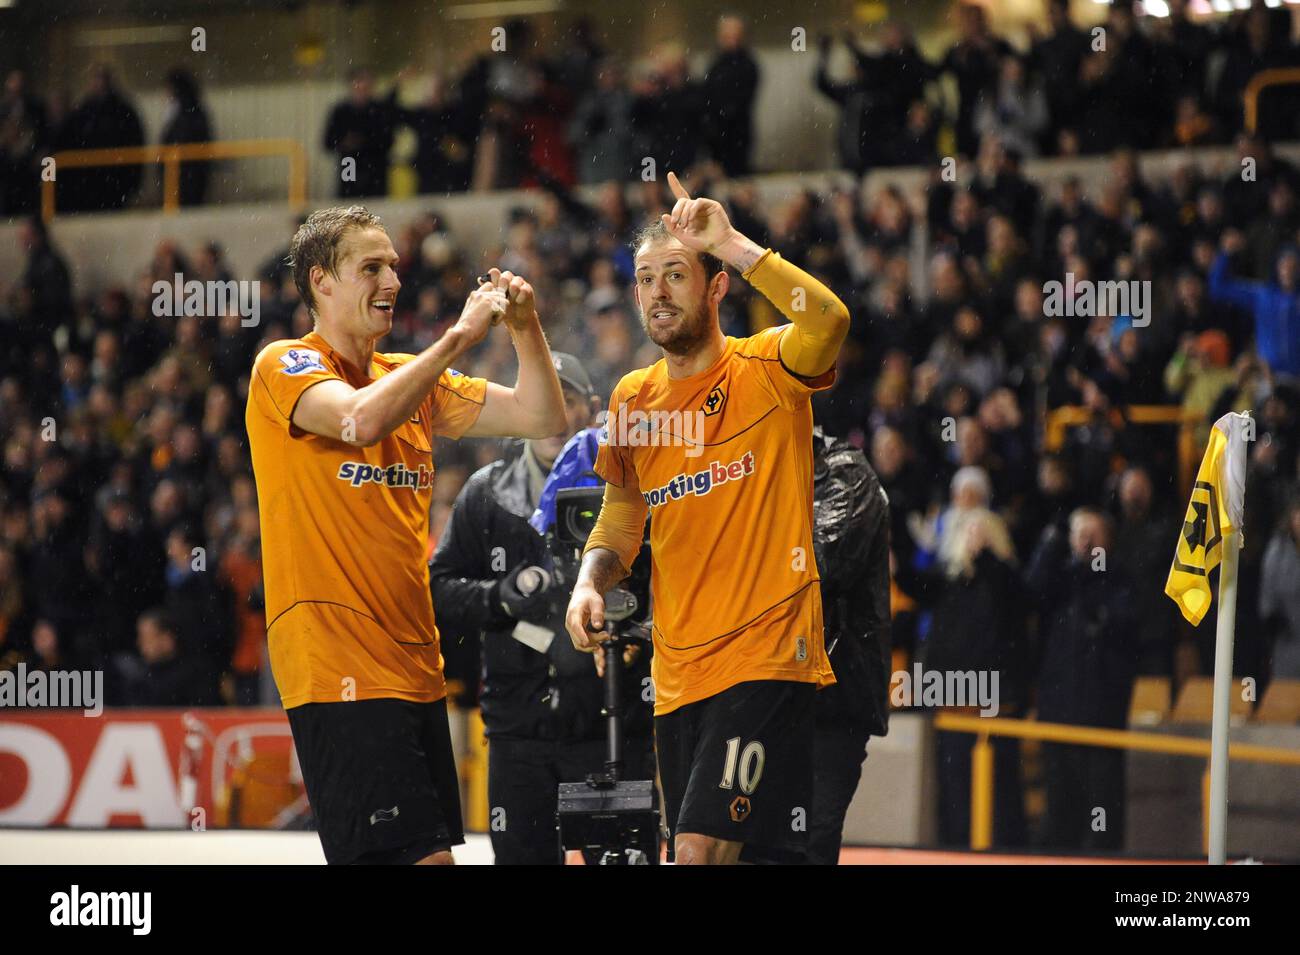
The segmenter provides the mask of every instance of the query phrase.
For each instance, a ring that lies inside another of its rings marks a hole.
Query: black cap
[[[551,353],[557,375],[561,382],[569,385],[584,396],[590,396],[594,394],[594,388],[590,378],[580,361],[571,354],[557,351]]]

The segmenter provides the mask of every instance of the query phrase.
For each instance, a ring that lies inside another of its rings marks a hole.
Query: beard
[[[674,327],[663,329],[655,329],[651,323],[649,316],[656,308],[652,305],[648,310],[643,309],[640,317],[642,326],[648,338],[657,346],[667,353],[680,356],[692,353],[709,338],[710,322],[705,298],[703,295],[700,300],[688,309],[678,309],[679,320]]]

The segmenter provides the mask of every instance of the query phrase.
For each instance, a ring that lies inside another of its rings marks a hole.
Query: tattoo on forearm
[[[766,250],[741,233],[735,232],[713,251],[726,263],[741,273],[748,271],[762,256]]]
[[[733,264],[736,269],[742,273],[746,272],[755,264],[765,251],[750,241],[747,246],[743,247],[738,251]]]
[[[581,564],[580,581],[588,583],[599,593],[604,594],[626,576],[628,572],[622,565],[618,554],[610,548],[598,547],[587,552]]]

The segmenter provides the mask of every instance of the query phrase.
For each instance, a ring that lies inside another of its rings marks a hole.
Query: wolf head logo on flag
[[[1207,575],[1221,562],[1225,537],[1242,527],[1247,439],[1252,435],[1254,422],[1246,414],[1228,413],[1215,423],[1189,502],[1164,592],[1178,604],[1185,618],[1197,626],[1208,611],[1212,597]]]

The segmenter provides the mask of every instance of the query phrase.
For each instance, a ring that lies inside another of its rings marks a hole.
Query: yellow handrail
[[[468,725],[467,730],[468,748],[460,770],[466,793],[466,804],[464,810],[466,830],[473,832],[487,832],[491,823],[489,812],[488,781],[488,744],[480,709],[475,707],[467,711]]]
[[[1120,419],[1136,425],[1179,425],[1178,445],[1180,492],[1183,497],[1189,494],[1199,460],[1195,426],[1203,421],[1202,415],[1186,412],[1180,405],[1133,405],[1122,408],[1112,408],[1107,415],[1118,415]],[[1063,446],[1067,429],[1083,425],[1095,420],[1098,413],[1082,406],[1063,406],[1047,412],[1045,423],[1044,441],[1047,451],[1057,451]]]
[[[1006,718],[987,718],[940,711],[933,722],[936,730],[975,734],[976,743],[972,761],[971,846],[972,850],[984,850],[992,847],[994,771],[990,736],[1003,736],[1052,742],[1164,753],[1177,755],[1210,758],[1210,740],[1168,736],[1145,732],[1089,727]],[[1242,743],[1229,743],[1229,758],[1300,767],[1300,751]],[[1208,789],[1203,789],[1203,816],[1208,810]]]
[[[1258,100],[1264,89],[1274,86],[1294,84],[1300,84],[1300,67],[1266,69],[1254,74],[1243,91],[1244,111],[1244,122],[1246,130],[1252,134],[1256,131],[1258,116]]]
[[[175,213],[179,208],[180,166],[181,162],[283,156],[289,160],[288,203],[296,210],[306,203],[307,157],[301,142],[291,139],[260,139],[112,148],[62,151],[53,155],[56,180],[58,169],[161,163],[164,168],[164,213]],[[55,217],[55,180],[42,180],[42,216],[47,224]]]

